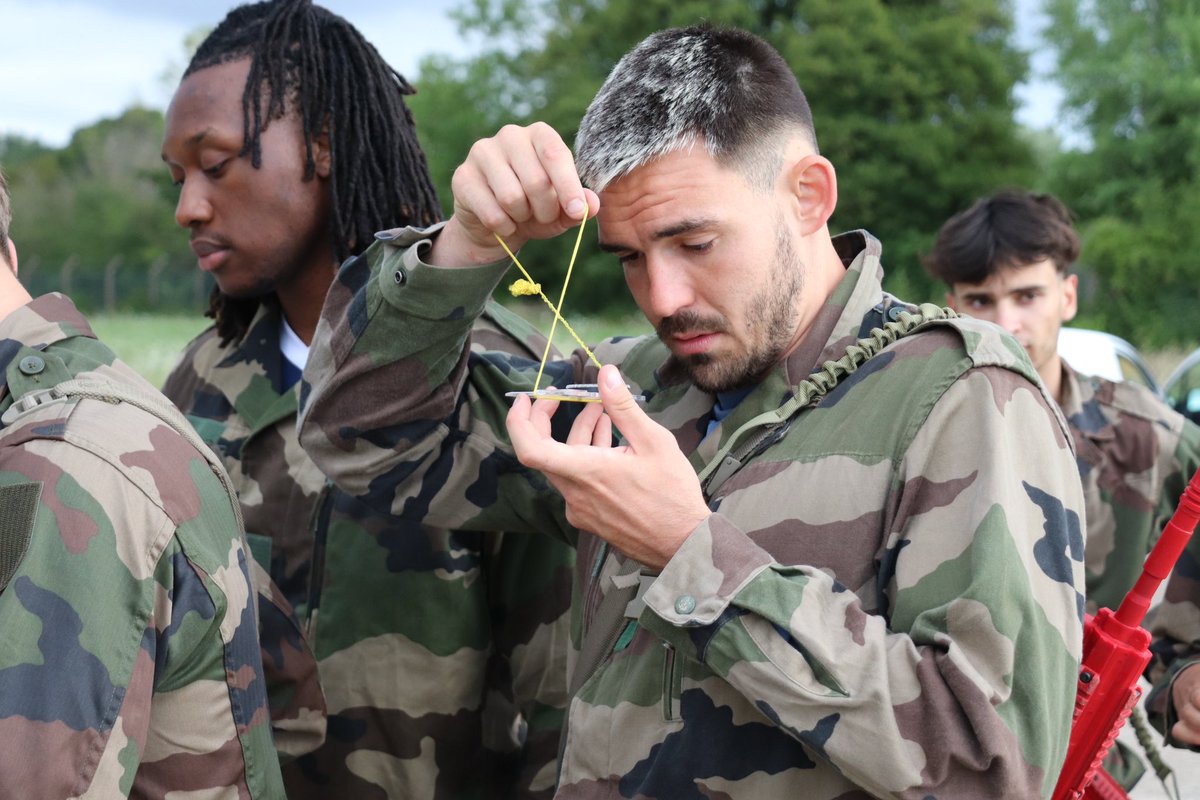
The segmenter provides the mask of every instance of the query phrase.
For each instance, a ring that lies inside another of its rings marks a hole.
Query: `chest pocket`
[[[30,543],[39,502],[42,483],[32,482],[0,486],[0,593],[4,590],[22,562]]]

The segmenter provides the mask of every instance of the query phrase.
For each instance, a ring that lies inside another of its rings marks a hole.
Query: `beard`
[[[775,262],[767,284],[754,293],[747,303],[746,324],[746,351],[722,356],[705,353],[678,357],[692,382],[701,389],[712,394],[742,389],[758,383],[765,374],[784,357],[798,326],[797,298],[803,289],[803,267],[792,245],[791,234],[777,222]],[[692,331],[727,332],[730,322],[721,314],[706,314],[685,310],[660,320],[655,333],[666,343],[671,336]]]

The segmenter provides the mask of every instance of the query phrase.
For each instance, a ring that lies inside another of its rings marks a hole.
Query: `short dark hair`
[[[596,191],[656,158],[701,141],[714,160],[738,169],[756,186],[772,182],[783,162],[779,156],[779,136],[802,134],[816,150],[816,140],[810,107],[790,67],[770,44],[744,30],[703,25],[663,30],[646,38],[618,62],[594,98],[580,124],[575,147],[576,162],[583,180]]]
[[[945,222],[938,232],[932,252],[923,260],[930,274],[951,286],[958,283],[979,284],[999,270],[1024,266],[1048,259],[1052,261],[1060,274],[1065,275],[1079,257],[1080,243],[1070,211],[1053,195],[1011,189],[977,200],[970,208],[955,215]]]
[[[403,97],[416,92],[402,75],[387,64],[368,40],[347,20],[307,0],[271,0],[235,7],[200,45],[183,75],[241,58],[252,59],[242,99],[245,132],[242,155],[249,155],[256,169],[261,163],[261,130],[272,119],[282,117],[291,103],[302,120],[306,149],[306,180],[314,176],[313,139],[328,130],[331,155],[331,226],[335,259],[340,261],[367,248],[377,230],[406,225],[428,226],[442,219],[440,205],[415,130],[415,123]],[[208,314],[216,320],[223,343],[242,335],[259,304],[258,299],[231,299],[214,289]]]

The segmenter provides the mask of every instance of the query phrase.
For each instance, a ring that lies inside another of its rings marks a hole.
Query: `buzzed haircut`
[[[1052,261],[1060,275],[1066,275],[1080,255],[1080,242],[1070,211],[1053,195],[1010,189],[978,200],[970,207],[947,220],[938,232],[932,252],[923,260],[930,275],[952,286],[957,283],[980,284],[1000,270],[1026,266],[1048,259]]]
[[[664,154],[690,147],[702,139],[710,157],[740,171],[754,187],[765,190],[771,186],[782,165],[782,136],[802,134],[815,150],[817,146],[810,107],[790,67],[770,44],[745,31],[704,25],[664,30],[648,37],[618,62],[593,100],[581,122],[575,145],[576,164],[581,177],[595,192]]]
[[[10,197],[6,178],[3,169],[0,167],[0,259],[7,263],[8,259],[8,243],[10,236],[10,228],[12,216]]]
[[[294,108],[302,120],[306,149],[305,180],[314,176],[313,140],[327,130],[331,152],[331,225],[335,258],[340,261],[367,248],[377,230],[404,225],[428,226],[441,220],[440,204],[404,96],[416,92],[407,80],[385,62],[373,45],[347,20],[307,0],[271,0],[235,7],[198,48],[184,74],[185,78],[198,70],[248,57],[251,63],[243,96],[244,140],[241,156],[249,155],[255,168],[261,165],[261,131],[270,122]],[[223,344],[243,334],[259,303],[258,299],[232,299],[214,289],[207,315],[214,318]]]

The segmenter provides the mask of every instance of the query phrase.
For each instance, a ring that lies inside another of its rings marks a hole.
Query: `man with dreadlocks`
[[[304,620],[318,658],[330,716],[326,743],[284,768],[290,797],[439,797],[547,795],[552,791],[558,733],[565,703],[565,615],[570,603],[571,550],[540,536],[470,534],[426,527],[410,506],[403,518],[365,505],[333,489],[298,444],[296,425],[301,373],[320,311],[339,262],[362,251],[389,224],[428,226],[440,220],[439,204],[403,96],[414,92],[350,23],[305,0],[276,0],[235,8],[197,49],[169,108],[162,156],[180,190],[175,220],[189,230],[198,265],[217,282],[208,313],[215,323],[189,345],[164,388],[223,459],[239,490],[251,547]],[[514,316],[490,305],[473,334],[477,345],[527,359],[540,357],[543,339]],[[468,481],[439,488],[439,500],[455,505]]]

